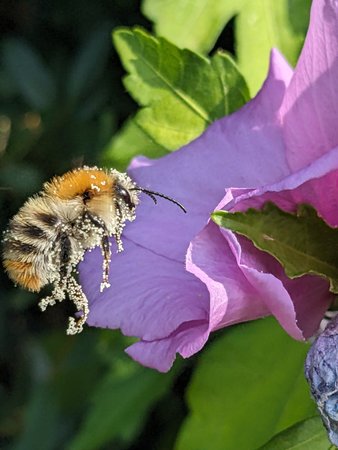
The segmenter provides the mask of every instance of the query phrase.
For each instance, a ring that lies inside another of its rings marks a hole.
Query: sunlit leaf
[[[246,0],[237,0],[235,1],[223,0],[144,0],[142,9],[145,15],[154,22],[154,27],[157,35],[162,36],[181,48],[187,48],[194,51],[206,53],[211,50],[226,24],[235,14],[239,12]]]
[[[261,86],[266,76],[269,62],[269,55],[271,48],[275,47],[279,49],[293,66],[296,62],[304,38],[303,23],[299,19],[301,15],[303,20],[307,23],[309,14],[309,0],[299,0],[295,3],[288,0],[256,0],[254,1],[248,1],[241,10],[236,20],[235,32],[237,53],[239,66],[248,83],[252,95],[254,95]]]
[[[123,64],[129,74],[124,80],[126,88],[142,108],[136,115],[134,120],[147,136],[162,147],[168,150],[174,150],[196,138],[213,121],[230,113],[244,104],[248,99],[248,93],[245,81],[228,55],[219,52],[210,60],[188,50],[181,50],[162,38],[156,38],[141,29],[127,29],[121,28],[114,33],[114,42]]]
[[[330,443],[327,437],[327,434],[320,417],[314,417],[293,426],[284,431],[276,436],[259,450],[328,450],[330,447]]]
[[[151,139],[146,134],[137,124],[132,118],[124,124],[124,125],[111,140],[104,150],[102,160],[104,165],[110,165],[119,170],[125,170],[128,164],[133,157],[141,154],[150,158],[155,158],[163,156],[169,152]]]
[[[303,375],[303,365],[309,346],[291,339],[273,318],[271,318],[233,327],[211,344],[201,356],[188,391],[188,403],[190,414],[183,425],[176,450],[228,450],[239,449],[254,450],[268,441],[272,436],[298,422],[314,415],[315,408]]]

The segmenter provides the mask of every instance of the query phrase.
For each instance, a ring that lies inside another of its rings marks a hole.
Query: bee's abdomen
[[[3,265],[9,276],[13,282],[20,285],[26,289],[33,291],[39,291],[42,286],[42,280],[38,273],[38,262],[41,257],[38,247],[21,239],[22,237],[18,231],[13,232],[10,226],[5,236],[3,244]]]
[[[26,262],[18,260],[4,259],[3,263],[4,267],[7,272],[9,276],[15,284],[19,284],[26,289],[35,292],[39,292],[43,284],[41,279],[37,273],[34,264],[31,262]]]
[[[13,282],[31,291],[38,291],[46,284],[50,281],[50,274],[48,268],[52,246],[56,236],[56,226],[58,221],[57,217],[42,211],[38,208],[38,203],[35,199],[24,206],[19,212],[11,221],[8,229],[5,233],[3,244],[3,264],[9,276]]]

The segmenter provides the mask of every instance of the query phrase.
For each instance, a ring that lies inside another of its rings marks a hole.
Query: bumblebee
[[[103,277],[100,290],[109,287],[109,267],[111,259],[110,237],[114,236],[118,251],[123,251],[121,236],[126,221],[134,221],[136,207],[139,202],[138,194],[143,191],[157,204],[156,196],[162,197],[176,204],[185,212],[184,207],[175,200],[163,194],[139,187],[128,175],[113,169],[108,170],[95,167],[82,167],[53,178],[43,186],[42,191],[27,200],[10,222],[3,239],[3,264],[7,273],[14,283],[34,292],[38,292],[46,285],[53,284],[52,294],[40,300],[39,305],[42,310],[68,297],[76,306],[78,318],[69,317],[67,334],[75,334],[81,332],[89,312],[88,301],[76,279],[76,268],[87,250],[100,245],[103,257]]]

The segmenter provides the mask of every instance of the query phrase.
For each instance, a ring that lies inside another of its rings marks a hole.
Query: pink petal
[[[187,270],[195,275],[207,286],[210,296],[210,308],[209,327],[210,331],[238,322],[253,319],[267,315],[269,311],[257,293],[256,289],[247,279],[245,275],[239,266],[238,261],[232,247],[217,226],[211,221],[193,240],[190,245],[187,254],[186,266]]]
[[[143,158],[134,160],[130,173],[139,185],[164,193],[178,200],[187,208],[188,214],[184,215],[176,206],[164,200],[159,199],[159,205],[155,208],[150,199],[145,198],[138,208],[136,221],[127,227],[126,234],[131,240],[157,253],[176,260],[184,260],[186,250],[192,238],[206,223],[214,207],[224,197],[224,189],[229,186],[252,187],[279,180],[289,173],[286,161],[278,113],[284,94],[292,73],[290,68],[280,54],[276,50],[271,53],[271,64],[268,77],[258,96],[235,113],[212,124],[203,135],[183,148],[167,156],[152,162]]]
[[[260,298],[265,304],[270,314],[274,315],[288,334],[297,339],[309,338],[316,332],[324,314],[332,300],[332,295],[328,293],[328,282],[316,276],[306,276],[292,280],[286,276],[283,267],[270,255],[256,249],[250,241],[242,237],[236,237],[230,231],[222,230],[227,239],[234,242],[238,241],[238,262],[247,278],[258,292]]]
[[[187,269],[205,283],[210,293],[210,310],[209,327],[210,331],[236,323],[254,319],[272,314],[277,318],[285,330],[296,339],[303,339],[312,335],[318,328],[320,321],[332,298],[328,293],[328,283],[317,277],[308,276],[297,279],[291,280],[286,276],[282,267],[273,257],[256,249],[250,241],[242,237],[236,236],[228,230],[219,230],[215,224],[209,223],[196,237],[192,242],[187,255]]]
[[[298,170],[311,162],[332,148],[338,146],[338,50],[338,4],[336,0],[313,0],[310,24],[303,49],[290,84],[287,90],[281,110],[281,115],[283,122],[285,143],[287,148],[287,158],[292,170]]]
[[[338,148],[335,148],[316,160],[311,164],[286,178],[280,182],[265,186],[249,192],[241,193],[241,190],[236,190],[231,193],[235,199],[227,208],[234,211],[245,210],[250,207],[259,208],[268,201],[272,201],[281,208],[287,211],[295,211],[300,203],[305,203],[314,206],[322,218],[328,222],[331,226],[338,226],[338,200],[337,196],[338,182]],[[219,204],[224,206],[231,196],[228,192],[226,199]]]
[[[208,320],[209,312],[208,294],[204,285],[192,275],[185,271],[183,263],[176,262],[155,254],[126,240],[124,241],[125,252],[118,254],[113,254],[110,270],[110,281],[111,287],[100,293],[100,285],[102,278],[102,258],[101,251],[97,248],[91,252],[87,252],[85,259],[80,266],[80,280],[90,304],[90,313],[87,321],[89,325],[115,329],[120,327],[125,335],[141,337],[146,340],[162,339],[170,335],[186,322]]]
[[[305,203],[313,205],[324,219],[332,226],[338,226],[338,202],[337,198],[338,178],[338,148],[336,148],[321,157],[305,168],[291,175],[280,182],[251,191],[238,189],[229,190],[223,200],[218,206],[231,211],[244,211],[251,207],[260,208],[268,201],[272,201],[281,208],[288,211],[295,211],[300,203]],[[269,272],[280,280],[285,290],[289,293],[293,303],[297,321],[293,319],[290,305],[287,306],[289,316],[283,317],[279,308],[284,304],[277,294],[278,290],[275,286],[276,297],[275,302],[269,301],[269,292],[261,296],[267,304],[271,313],[275,315],[282,325],[292,336],[297,337],[290,327],[297,324],[305,337],[311,336],[316,330],[323,316],[333,299],[333,295],[329,291],[327,282],[317,277],[302,277],[298,279],[291,280],[286,277],[280,265],[273,258],[263,269],[260,265],[266,258],[265,254],[255,249],[256,258],[247,265],[251,272],[246,272],[246,278],[255,284],[263,277],[264,284],[268,276],[262,274]],[[241,261],[247,257],[248,248],[243,248],[243,241],[238,237],[241,247]],[[222,231],[229,241],[231,233]],[[211,258],[208,254],[204,258]]]
[[[208,323],[204,321],[196,321],[194,322],[188,322],[174,333],[166,338],[160,340],[150,341],[140,341],[127,348],[126,352],[134,359],[144,365],[158,370],[162,372],[167,372],[171,367],[176,357],[176,352],[185,358],[190,357],[201,349],[205,344],[209,336]]]

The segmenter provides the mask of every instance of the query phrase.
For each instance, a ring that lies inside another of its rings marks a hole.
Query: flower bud
[[[329,439],[333,445],[338,446],[338,315],[331,320],[323,332],[317,338],[314,342],[307,356],[305,364],[305,375],[311,389],[311,392],[315,400],[324,424],[328,432]]]

